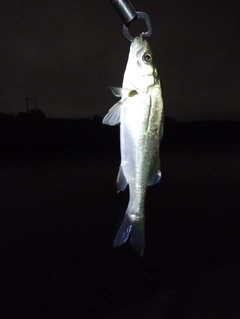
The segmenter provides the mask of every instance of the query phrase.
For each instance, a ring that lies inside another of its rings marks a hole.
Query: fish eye
[[[148,53],[147,53],[143,55],[143,61],[147,63],[151,63],[152,61],[152,55]]]

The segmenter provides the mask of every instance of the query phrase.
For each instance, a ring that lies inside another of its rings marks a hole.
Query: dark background
[[[108,0],[97,1],[93,0],[83,1],[70,0],[34,1],[2,0],[0,4],[0,57],[1,61],[0,84],[0,110],[10,113],[25,111],[25,97],[36,98],[39,106],[49,117],[60,117],[77,118],[100,114],[102,117],[116,100],[108,89],[107,85],[121,86],[130,44],[122,35],[122,20]],[[238,1],[213,0],[207,1],[183,0],[185,1],[170,0],[153,1],[139,0],[133,2],[135,9],[149,13],[153,28],[153,34],[149,40],[151,44],[160,75],[162,85],[166,115],[180,121],[193,120],[239,120],[239,73],[240,69],[239,58],[240,51],[239,16]],[[137,23],[133,23],[134,36],[145,30],[145,24],[140,24],[136,31]]]
[[[0,190],[1,197],[0,232],[1,318],[115,318],[240,318],[239,253],[240,244],[239,195],[239,182],[240,142],[238,97],[239,77],[239,38],[236,25],[238,16],[237,3],[233,1],[181,1],[133,1],[135,9],[147,12],[151,18],[154,32],[150,40],[161,78],[165,110],[164,138],[160,149],[162,181],[148,189],[146,201],[146,249],[143,259],[139,258],[128,244],[116,249],[111,246],[128,202],[128,191],[116,194],[115,181],[120,161],[119,142],[119,127],[109,127],[101,124],[102,117],[116,100],[107,89],[106,85],[121,85],[130,43],[121,34],[122,22],[109,1],[33,1],[2,1],[0,11],[1,62],[0,85]]]

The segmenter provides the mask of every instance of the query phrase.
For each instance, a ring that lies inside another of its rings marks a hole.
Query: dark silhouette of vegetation
[[[17,118],[22,119],[46,119],[46,116],[44,112],[39,109],[33,109],[26,112],[20,112],[17,116]]]
[[[15,117],[11,114],[7,114],[4,112],[0,112],[0,121],[10,120],[14,118]]]
[[[47,119],[45,114],[39,108],[35,108],[26,112],[21,112],[16,116],[0,112],[0,150],[48,150],[52,151],[56,150],[60,151],[71,150],[81,152],[119,152],[119,126],[111,127],[102,124],[102,118],[98,115],[94,115],[90,118],[74,119]],[[240,144],[240,127],[239,122],[210,121],[202,122],[177,122],[171,118],[165,117],[164,122],[164,131],[162,147],[171,147],[175,148],[188,147],[199,147],[200,145],[227,144]]]

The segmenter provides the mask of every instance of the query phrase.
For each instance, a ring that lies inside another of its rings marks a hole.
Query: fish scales
[[[122,223],[116,236],[114,243],[114,248],[124,244],[130,237],[130,242],[132,246],[140,256],[143,256],[145,241],[144,229],[145,225],[144,207],[147,187],[159,182],[161,177],[159,154],[160,138],[163,126],[163,102],[160,82],[157,70],[153,62],[152,53],[148,42],[141,36],[135,38],[130,47],[128,61],[124,75],[122,88],[110,88],[115,96],[121,96],[121,100],[113,106],[103,120],[103,124],[112,125],[116,125],[120,123],[120,135],[121,163],[117,179],[117,184],[120,190],[124,190],[129,184],[129,203]]]

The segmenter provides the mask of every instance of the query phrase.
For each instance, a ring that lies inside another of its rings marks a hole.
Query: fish
[[[116,183],[118,192],[126,189],[127,185],[129,186],[129,202],[121,225],[116,235],[114,242],[113,247],[118,247],[125,243],[129,240],[132,247],[140,257],[143,257],[145,248],[145,216],[144,212],[147,187],[155,184],[159,182],[161,178],[160,159],[159,155],[160,147],[160,143],[163,133],[163,101],[160,80],[157,69],[154,63],[152,51],[147,40],[140,36],[135,37],[130,47],[126,68],[124,73],[122,87],[109,87],[114,95],[121,98],[107,113],[102,122],[103,124],[112,126],[120,124],[120,142],[121,160]]]

